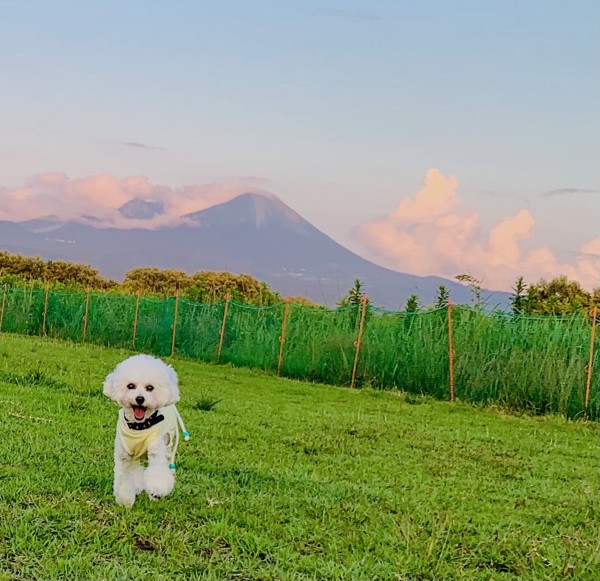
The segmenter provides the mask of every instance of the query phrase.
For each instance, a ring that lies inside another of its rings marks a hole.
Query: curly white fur
[[[136,425],[135,435],[143,432],[136,428],[153,415],[156,410],[168,417],[168,407],[179,401],[178,377],[174,369],[159,359],[148,355],[135,355],[121,362],[105,379],[103,389],[104,394],[118,403],[121,408],[114,448],[114,496],[119,505],[130,507],[134,504],[137,495],[145,490],[151,499],[158,499],[170,493],[174,487],[175,479],[169,467],[169,451],[177,442],[173,442],[175,432],[165,433],[149,441],[141,457],[137,457],[127,446],[122,435],[127,426]],[[139,461],[145,457],[148,463],[146,470]]]

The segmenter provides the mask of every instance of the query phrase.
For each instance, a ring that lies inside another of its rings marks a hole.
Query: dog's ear
[[[177,403],[179,401],[180,397],[178,381],[178,375],[172,366],[163,363],[163,375],[161,383],[162,388],[156,395],[157,406],[164,407]]]
[[[114,383],[113,378],[114,380],[114,372],[110,372],[105,379],[103,386],[103,394],[108,397],[112,399],[113,399]]]

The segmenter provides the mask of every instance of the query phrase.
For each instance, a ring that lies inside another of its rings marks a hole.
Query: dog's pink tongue
[[[134,414],[136,420],[141,420],[143,419],[145,414],[145,410],[143,407],[139,406],[133,406],[133,410]]]

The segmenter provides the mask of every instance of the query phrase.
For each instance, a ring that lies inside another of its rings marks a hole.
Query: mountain
[[[422,304],[433,304],[439,284],[445,284],[456,302],[469,302],[470,290],[454,281],[435,276],[421,277],[402,273],[378,266],[350,251],[316,228],[274,196],[246,193],[226,202],[183,217],[182,224],[153,230],[140,228],[132,229],[102,228],[85,223],[59,221],[54,217],[18,223],[0,221],[0,249],[27,255],[38,255],[45,259],[59,259],[88,264],[98,269],[103,276],[122,280],[128,270],[142,266],[181,269],[189,273],[205,270],[218,270],[250,274],[286,295],[303,295],[318,303],[332,306],[350,289],[357,278],[363,282],[365,291],[376,305],[395,310],[403,308],[410,294],[418,294]],[[148,206],[141,200],[133,200],[128,210],[138,219],[162,208]],[[507,304],[507,293],[485,292],[484,296],[490,306]]]
[[[150,219],[157,215],[160,215],[164,213],[164,208],[162,202],[156,201],[144,200],[136,198],[127,202],[120,207],[119,211],[124,217],[132,219]]]

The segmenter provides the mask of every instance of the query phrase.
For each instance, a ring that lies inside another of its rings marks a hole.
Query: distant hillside
[[[119,280],[132,268],[146,266],[181,269],[190,273],[202,270],[224,270],[239,274],[246,273],[266,282],[284,295],[303,295],[317,303],[332,305],[351,288],[356,277],[361,279],[374,304],[395,310],[403,307],[411,293],[419,295],[422,304],[433,304],[439,284],[445,284],[456,303],[470,301],[469,289],[453,281],[434,276],[420,277],[380,267],[343,247],[311,224],[275,197],[248,193],[239,196],[228,202],[185,216],[182,225],[155,230],[100,228],[76,222],[60,222],[54,217],[18,223],[0,222],[0,249],[51,259],[59,259],[88,264],[98,269],[103,276]],[[122,214],[143,219],[161,212],[162,208],[154,203],[133,200],[121,208]],[[506,305],[508,293],[484,292],[489,306]]]

